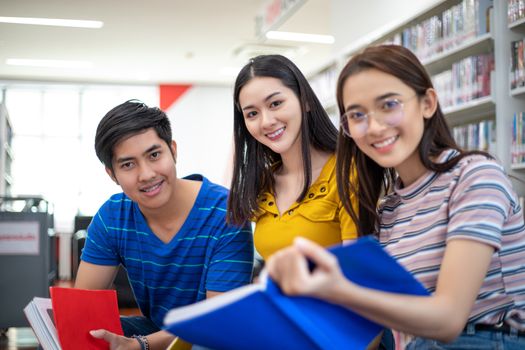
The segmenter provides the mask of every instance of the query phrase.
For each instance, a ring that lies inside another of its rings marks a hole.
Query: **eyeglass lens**
[[[361,118],[349,118],[349,113],[345,113],[342,117],[341,123],[345,134],[350,137],[355,138],[359,138],[364,136],[368,130],[370,117],[374,117],[375,121],[383,125],[392,127],[400,124],[403,118],[403,104],[396,100],[397,105],[387,110],[378,109],[375,111],[364,114]]]

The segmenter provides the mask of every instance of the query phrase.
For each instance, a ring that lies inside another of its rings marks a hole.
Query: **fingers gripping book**
[[[364,318],[347,308],[310,297],[293,297],[284,295],[276,284],[267,277],[257,284],[248,285],[195,304],[171,310],[166,316],[164,321],[166,330],[189,342],[209,347],[217,350],[266,349],[284,349],[289,348],[310,350],[327,349],[364,349],[381,330],[382,326]],[[429,294],[421,284],[381,247],[377,241],[370,237],[363,237],[348,245],[334,247],[329,250],[337,257],[343,273],[349,280],[366,287],[390,292],[425,296]]]

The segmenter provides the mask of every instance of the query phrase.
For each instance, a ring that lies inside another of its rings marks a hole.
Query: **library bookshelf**
[[[519,117],[525,115],[525,0],[450,0],[439,2],[396,27],[381,34],[374,33],[370,40],[363,39],[360,46],[344,50],[334,56],[309,77],[310,83],[336,125],[340,122],[334,94],[338,74],[350,57],[368,46],[389,43],[399,44],[409,48],[418,56],[432,77],[444,113],[458,143],[464,148],[485,150],[495,156],[509,174],[516,190],[522,198],[525,194],[525,140],[523,123]]]

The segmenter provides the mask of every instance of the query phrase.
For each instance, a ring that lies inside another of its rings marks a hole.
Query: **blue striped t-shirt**
[[[207,290],[222,292],[250,283],[253,263],[253,239],[250,225],[241,228],[227,225],[225,218],[226,214],[228,189],[213,183],[200,175],[192,175],[185,178],[203,182],[193,207],[181,228],[170,242],[164,243],[152,232],[138,206],[123,193],[113,195],[98,211],[88,228],[88,234],[82,254],[82,260],[93,264],[114,266],[120,264],[125,266],[137,301],[142,313],[160,327],[163,325],[163,318],[169,309],[190,304],[205,299]]]

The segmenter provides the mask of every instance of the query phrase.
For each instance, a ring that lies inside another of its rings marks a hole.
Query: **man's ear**
[[[172,140],[170,146],[171,151],[173,156],[173,158],[176,164],[177,154],[177,145],[175,140]]]
[[[105,167],[106,172],[114,182],[118,185],[119,185],[119,184],[115,176],[113,171],[108,167]]]
[[[422,99],[423,113],[424,118],[426,119],[430,119],[435,113],[437,109],[438,102],[438,98],[436,92],[433,88],[429,88],[426,92]]]

